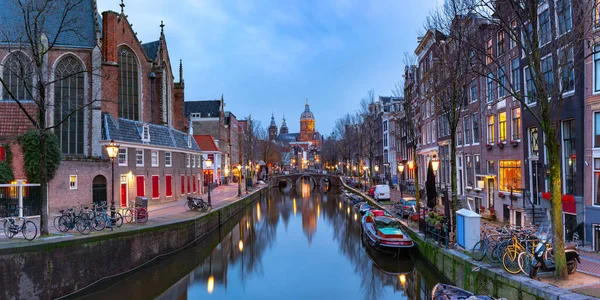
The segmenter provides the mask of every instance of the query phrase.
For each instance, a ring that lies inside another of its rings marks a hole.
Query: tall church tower
[[[313,115],[309,107],[308,99],[306,99],[305,109],[300,118],[300,132],[299,141],[308,141],[312,140],[315,129],[315,120]]]
[[[288,128],[286,124],[286,121],[285,116],[284,114],[282,121],[281,127],[280,128],[280,132],[278,133],[283,134],[288,134],[289,132]]]
[[[270,125],[268,128],[269,140],[273,140],[277,138],[277,131],[278,131],[276,123],[275,124],[274,114],[272,114]]]

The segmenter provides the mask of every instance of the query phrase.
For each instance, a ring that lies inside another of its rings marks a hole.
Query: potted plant
[[[520,140],[518,139],[516,140],[511,140],[510,144],[514,147],[517,147],[520,142]]]
[[[503,148],[506,143],[506,141],[501,141],[497,143],[497,144],[499,148]]]
[[[503,192],[499,191],[498,194],[498,196],[501,198],[503,198],[507,195]]]
[[[480,206],[480,210],[481,214],[485,213],[485,207],[484,206]]]
[[[491,216],[494,216],[495,214],[495,208],[491,207],[490,206],[489,211]]]
[[[493,147],[493,143],[488,143],[486,145],[485,143],[485,147],[488,149],[491,149]]]

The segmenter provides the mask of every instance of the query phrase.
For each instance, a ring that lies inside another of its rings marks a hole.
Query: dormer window
[[[142,142],[150,142],[150,138],[149,125],[143,125],[142,128]]]
[[[192,137],[190,136],[189,135],[187,140],[188,144],[188,148],[192,148]]]

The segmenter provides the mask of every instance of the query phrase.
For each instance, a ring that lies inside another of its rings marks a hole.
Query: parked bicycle
[[[18,217],[12,217],[12,216],[5,219],[4,224],[4,232],[6,236],[10,239],[20,232],[21,232],[25,239],[30,241],[34,239],[38,235],[37,226],[33,222],[29,220],[25,217],[22,218]],[[16,221],[23,220],[23,222],[19,225]]]
[[[58,225],[58,229],[62,232],[66,232],[70,230],[75,229],[79,232],[84,235],[88,235],[91,231],[92,227],[90,219],[88,214],[84,212],[89,207],[80,207],[80,210],[78,214],[75,214],[73,207],[68,209],[66,215],[64,209],[59,212],[64,215],[59,217]]]
[[[201,198],[188,196],[186,201],[184,205],[185,205],[186,210],[192,210],[206,212],[212,210],[212,206]]]
[[[148,213],[147,209],[138,204],[134,206],[136,207],[129,206],[131,207],[126,207],[123,211],[123,218],[125,222],[130,223],[135,219],[136,223],[146,223],[148,220]]]

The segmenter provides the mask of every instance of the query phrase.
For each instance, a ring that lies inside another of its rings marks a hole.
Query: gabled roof
[[[220,151],[215,142],[213,137],[210,135],[194,135],[194,138],[202,151],[205,152],[220,152]]]
[[[155,61],[158,54],[158,50],[160,42],[159,40],[151,42],[141,44],[142,47],[147,56],[153,61]]]
[[[202,118],[211,117],[219,117],[220,113],[221,101],[219,100],[198,100],[194,101],[184,101],[185,111],[185,117],[187,118],[190,114],[195,113],[199,113]]]
[[[46,34],[50,42],[56,40],[55,46],[59,46],[75,48],[92,48],[96,46],[95,24],[97,15],[93,0],[84,0],[73,7],[73,1],[65,0],[48,1],[48,13],[45,17],[43,22],[38,23],[42,28],[42,32]],[[17,1],[1,0],[0,5],[0,43],[9,43],[26,42],[25,25],[23,19],[23,13]],[[72,7],[72,10],[67,14],[66,19],[63,23],[63,27],[59,35],[59,28],[61,25],[61,15],[64,14],[65,7]],[[31,1],[25,1],[26,4]]]
[[[171,148],[187,151],[201,151],[195,140],[187,134],[169,127],[153,124],[146,124],[142,122],[119,118],[116,122],[111,115],[103,114],[103,128],[102,135],[104,140],[113,140],[123,142],[138,144],[145,144],[155,146]],[[142,129],[144,125],[148,125],[150,134],[150,142],[143,142],[141,138]],[[191,139],[191,148],[188,147],[188,139]]]
[[[14,140],[29,129],[33,129],[33,125],[26,115],[13,100],[9,101],[0,101],[0,140]],[[35,103],[31,101],[21,101],[21,103],[30,115],[35,118],[37,109]]]

